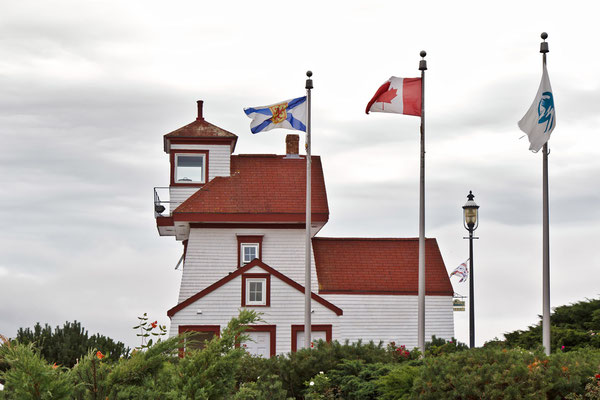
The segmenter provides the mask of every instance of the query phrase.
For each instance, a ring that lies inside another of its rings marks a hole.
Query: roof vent
[[[286,135],[286,157],[284,158],[293,158],[297,159],[300,158],[299,155],[299,135],[295,134],[290,134]]]
[[[203,102],[202,100],[198,100],[197,103],[198,113],[197,120],[204,120],[203,115]]]

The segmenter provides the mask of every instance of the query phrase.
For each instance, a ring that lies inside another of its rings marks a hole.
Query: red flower
[[[313,348],[314,348],[314,342],[311,342],[310,347]]]
[[[595,378],[600,380],[600,374],[596,374],[595,377]]]
[[[100,360],[104,358],[105,356],[100,352],[102,351],[97,351],[96,355],[99,360],[100,358]]]
[[[151,327],[154,328],[158,327],[157,326],[157,321],[155,321],[151,323]]]

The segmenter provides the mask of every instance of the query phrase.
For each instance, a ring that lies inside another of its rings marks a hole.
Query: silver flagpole
[[[305,87],[307,92],[307,116],[306,139],[306,156],[307,160],[306,165],[307,169],[306,184],[306,228],[305,259],[305,325],[304,329],[305,339],[305,348],[309,350],[311,342],[311,165],[312,161],[311,156],[311,89],[313,89],[312,74],[311,70],[306,72],[307,78]]]
[[[551,338],[550,315],[550,285],[549,254],[549,211],[548,188],[548,145],[546,141],[543,147],[543,317],[542,321],[543,343],[546,355],[550,355],[551,351]],[[543,55],[543,67],[546,67],[546,55],[549,51],[548,44],[545,40],[548,36],[546,32],[542,32],[541,37],[544,41],[540,45],[540,51]]]
[[[424,106],[425,102],[424,96],[425,76],[425,70],[427,70],[427,64],[425,58],[426,52],[421,50],[420,55],[423,59],[419,62],[419,69],[421,72],[421,113],[420,139],[420,194],[419,217],[419,239],[418,270],[418,347],[422,354],[425,355],[425,188],[424,190],[425,182],[425,110]]]

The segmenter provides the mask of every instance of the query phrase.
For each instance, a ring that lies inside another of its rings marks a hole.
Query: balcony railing
[[[173,203],[170,199],[170,194],[169,187],[154,187],[154,212],[155,218],[164,217],[169,217],[171,214],[171,203]]]

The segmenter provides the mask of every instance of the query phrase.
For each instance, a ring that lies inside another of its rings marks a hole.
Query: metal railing
[[[155,218],[162,217],[169,217],[171,214],[171,209],[170,205],[173,203],[170,199],[170,194],[169,187],[154,187],[154,214]]]

